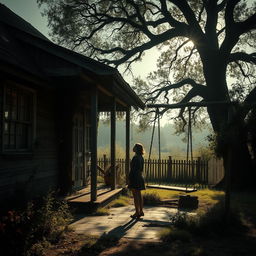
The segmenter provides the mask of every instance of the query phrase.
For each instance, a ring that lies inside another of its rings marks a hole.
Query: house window
[[[4,90],[3,113],[3,142],[2,148],[3,152],[8,152],[31,151],[32,149],[33,126],[34,98],[34,93],[27,89],[21,87],[10,85],[5,85]]]

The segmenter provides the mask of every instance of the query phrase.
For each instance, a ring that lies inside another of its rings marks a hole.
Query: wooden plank
[[[193,188],[189,188],[176,186],[172,186],[156,185],[147,185],[147,188],[151,188],[160,189],[172,190],[184,192],[188,193],[197,191],[197,189]]]
[[[107,189],[103,190],[98,190],[97,200],[93,202],[96,203],[101,203],[108,199],[114,195],[115,195],[121,192],[122,190],[122,188],[118,188],[120,189],[111,190]],[[67,201],[70,203],[86,203],[91,202],[89,194],[85,193],[77,197],[72,198]]]

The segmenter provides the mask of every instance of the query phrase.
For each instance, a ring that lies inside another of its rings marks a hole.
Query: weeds
[[[109,206],[112,207],[120,207],[129,205],[129,198],[126,196],[120,196],[120,197],[111,202]]]
[[[239,214],[232,212],[230,214],[227,222],[227,218],[225,218],[225,213],[224,209],[223,204],[216,204],[215,206],[210,208],[205,212],[201,214],[194,215],[190,215],[185,212],[179,212],[171,218],[171,223],[174,228],[181,230],[185,230],[193,234],[200,236],[223,235],[228,234],[235,231],[239,232],[243,226]]]
[[[186,230],[171,228],[166,228],[159,232],[159,238],[163,241],[167,242],[174,241],[189,242],[191,239],[192,235]]]
[[[26,209],[22,211],[10,211],[4,216],[2,216],[0,223],[0,238],[3,243],[7,255],[24,255],[28,256],[33,255],[39,255],[43,247],[48,246],[49,243],[57,241],[60,236],[66,229],[72,218],[72,217],[69,211],[67,203],[56,199],[55,194],[51,192],[41,200],[29,202]]]
[[[154,192],[147,192],[143,193],[143,198],[145,206],[146,205],[155,205],[159,204],[161,200],[160,195],[156,192],[152,191]]]

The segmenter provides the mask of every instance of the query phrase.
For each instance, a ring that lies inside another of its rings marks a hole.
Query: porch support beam
[[[112,177],[112,181],[111,188],[113,191],[116,187],[116,167],[115,169],[116,163],[116,100],[114,96],[113,99],[111,114],[111,128],[111,155]]]
[[[130,108],[131,107],[127,108],[126,113],[126,151],[125,166],[126,182],[127,185],[128,183],[128,179],[130,164]]]
[[[91,201],[96,201],[97,199],[97,127],[98,107],[98,93],[97,88],[93,88],[91,92]]]
[[[160,108],[173,109],[185,107],[206,107],[212,105],[229,105],[236,104],[236,102],[224,101],[212,101],[208,102],[189,102],[185,103],[167,104],[147,104],[146,107],[149,108]]]

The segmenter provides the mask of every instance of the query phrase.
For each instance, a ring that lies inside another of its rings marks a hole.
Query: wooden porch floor
[[[91,199],[90,190],[90,186],[87,187],[76,192],[76,193],[65,198],[70,206],[76,211],[81,211],[79,210],[86,211],[91,211],[95,210],[99,207],[101,207],[113,200],[120,195],[123,189],[124,188],[118,188],[114,190],[110,190],[112,189],[108,187],[101,187],[97,189],[97,200],[92,202]]]

